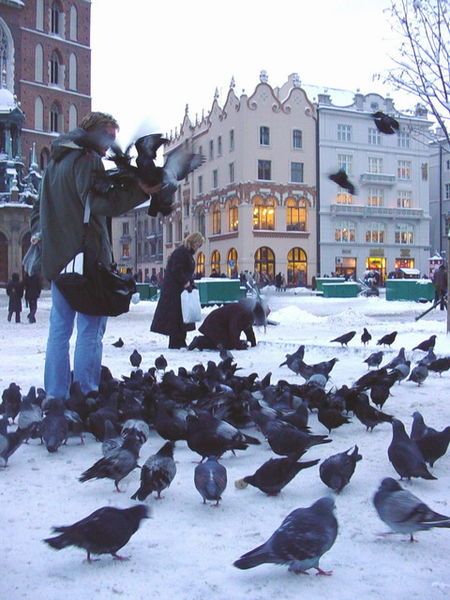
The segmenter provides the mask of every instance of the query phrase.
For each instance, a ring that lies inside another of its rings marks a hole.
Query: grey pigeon
[[[403,363],[401,363],[395,366],[389,373],[390,374],[395,374],[396,380],[400,385],[400,382],[407,378],[410,373],[411,361],[408,360]]]
[[[437,358],[435,352],[434,354],[433,348],[430,348],[427,353],[417,364],[418,365],[423,365],[427,366]]]
[[[379,488],[374,496],[373,501],[376,510],[381,520],[389,526],[393,533],[402,533],[409,534],[411,542],[415,541],[413,535],[417,531],[423,531],[428,530],[434,527],[450,528],[450,517],[437,513],[431,509],[417,497],[407,490],[406,490],[396,481],[392,478],[386,478],[382,480]]]
[[[210,455],[204,463],[201,463],[196,466],[194,474],[194,481],[196,489],[198,490],[203,499],[203,503],[205,504],[207,500],[216,502],[215,506],[218,506],[227,484],[227,472],[225,467],[219,463],[216,457]]]
[[[109,478],[113,480],[117,491],[121,491],[118,486],[119,482],[130,473],[133,469],[137,467],[137,462],[140,445],[138,439],[131,435],[125,438],[122,446],[108,456],[102,458],[79,476],[79,482],[84,482],[93,479]]]
[[[392,465],[399,475],[401,479],[405,478],[410,479],[414,477],[432,480],[436,478],[429,472],[427,468],[421,452],[415,442],[411,440],[405,430],[404,424],[398,419],[392,419],[393,436],[391,443],[388,449],[388,456]]]
[[[367,358],[362,362],[365,362],[368,366],[368,368],[375,367],[379,367],[383,359],[383,351],[379,351],[373,353]]]
[[[286,360],[279,365],[280,367],[286,365],[293,371],[298,374],[296,367],[298,365],[298,361],[302,361],[304,357],[305,349],[305,345],[300,345],[298,349],[292,354],[286,354]]]
[[[106,420],[104,426],[104,438],[102,442],[102,453],[104,457],[110,456],[116,452],[116,450],[122,446],[124,441],[124,437],[118,434],[116,429],[110,420]]]
[[[411,371],[408,381],[412,381],[416,383],[420,386],[424,382],[428,376],[429,372],[427,366],[418,364]]]
[[[402,347],[397,355],[387,364],[384,367],[386,370],[395,368],[398,364],[404,363],[406,360],[405,352],[405,348],[403,347]]]
[[[175,446],[174,442],[169,441],[155,454],[148,458],[141,470],[140,488],[131,497],[131,499],[136,499],[143,501],[153,492],[157,492],[157,499],[161,499],[161,492],[165,489],[169,487],[176,474],[176,466],[173,457],[173,451]]]
[[[123,425],[121,431],[122,437],[126,437],[130,435],[134,435],[142,445],[149,439],[150,433],[150,429],[147,423],[141,419],[128,419]]]
[[[64,414],[64,404],[61,399],[52,398],[47,399],[45,415],[41,423],[40,430],[41,437],[49,453],[55,453],[61,445],[66,442],[69,432],[68,423]]]
[[[430,433],[436,433],[437,430],[426,425],[424,419],[422,415],[419,411],[415,411],[412,416],[413,420],[410,436],[411,440],[416,441],[420,439],[426,435]]]
[[[338,493],[348,484],[355,470],[356,463],[362,459],[362,457],[358,452],[358,447],[356,444],[353,451],[354,452],[350,453],[351,448],[344,452],[333,455],[322,462],[319,468],[319,472],[322,482],[333,490]]]
[[[54,527],[53,531],[62,535],[42,540],[57,550],[70,546],[74,546],[84,549],[87,553],[87,560],[91,561],[91,555],[110,554],[116,559],[125,559],[116,553],[127,544],[132,535],[138,530],[141,520],[148,518],[148,507],[140,504],[129,508],[121,509],[110,507],[102,507],[83,519],[69,526]]]
[[[317,570],[317,574],[330,576],[332,572],[323,571],[319,566],[320,557],[331,548],[336,540],[338,529],[338,524],[333,512],[335,506],[334,499],[327,497],[322,497],[309,507],[296,509],[287,516],[279,527],[265,543],[241,556],[233,565],[240,569],[249,569],[267,563],[290,565],[288,570],[298,574],[313,568]]]
[[[27,438],[39,436],[40,423],[43,421],[43,413],[41,408],[38,404],[33,404],[29,396],[29,395],[23,397],[18,417],[18,428],[26,432]]]
[[[4,416],[0,419],[0,467],[7,467],[9,457],[17,450],[24,440],[27,434],[22,430],[18,429],[9,433],[7,429],[8,425],[8,417]]]

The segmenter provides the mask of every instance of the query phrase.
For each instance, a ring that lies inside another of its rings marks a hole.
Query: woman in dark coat
[[[36,273],[32,275],[26,275],[25,280],[25,301],[27,302],[29,309],[29,313],[27,316],[29,323],[35,323],[36,321],[35,315],[37,310],[37,301],[40,295],[41,291],[41,282],[39,273]]]
[[[22,308],[22,302],[21,300],[23,296],[24,287],[21,281],[18,273],[12,273],[11,280],[7,283],[6,292],[9,298],[8,311],[8,321],[11,321],[13,313],[15,313],[15,322],[18,323],[20,322],[20,315]]]
[[[252,347],[256,346],[256,339],[252,325],[264,325],[266,321],[266,311],[261,302],[245,298],[236,303],[230,303],[212,311],[206,318],[198,330],[204,335],[194,337],[188,348],[189,351],[197,348],[201,350],[208,349],[218,349],[219,346],[229,350],[235,349],[238,350],[246,349],[249,341]],[[243,331],[248,341],[240,340],[240,336]]]
[[[191,287],[195,287],[193,279],[195,268],[194,254],[201,246],[205,238],[199,233],[195,232],[186,237],[183,244],[176,248],[171,255],[168,261],[159,299],[151,326],[151,331],[169,336],[169,348],[174,349],[186,346],[186,332],[195,329],[195,324],[183,324],[181,305],[181,292]]]

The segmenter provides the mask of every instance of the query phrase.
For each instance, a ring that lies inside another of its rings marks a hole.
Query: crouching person
[[[256,340],[253,325],[259,326],[266,325],[266,318],[270,311],[260,301],[250,298],[245,298],[236,303],[227,304],[212,311],[206,318],[198,330],[204,335],[196,336],[188,346],[188,350],[193,350],[197,348],[201,350],[210,349],[216,350],[222,347],[229,350],[246,350],[249,342],[252,347],[256,346]],[[246,341],[240,339],[242,331],[246,337]]]

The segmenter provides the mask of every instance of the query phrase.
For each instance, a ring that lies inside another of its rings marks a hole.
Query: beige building
[[[273,280],[278,271],[284,275],[288,284],[307,284],[316,271],[316,144],[315,140],[316,110],[301,87],[297,76],[293,74],[281,88],[272,88],[264,71],[260,74],[260,82],[249,97],[244,93],[237,97],[233,80],[222,107],[216,92],[209,114],[192,122],[187,107],[180,129],[169,136],[170,141],[165,150],[166,154],[184,144],[191,146],[206,157],[205,163],[186,178],[177,191],[173,212],[166,218],[149,219],[141,209],[115,220],[114,229],[115,255],[121,268],[127,264],[143,275],[166,264],[167,257],[189,232],[197,230],[204,234],[206,242],[196,257],[198,274],[209,276],[213,272],[234,276],[245,270]],[[144,260],[144,255],[139,256],[133,235],[141,218],[150,222],[156,221],[155,232],[147,225],[146,241],[152,241],[151,235],[158,237],[159,226],[163,229],[162,260]],[[122,260],[128,252],[129,258]]]

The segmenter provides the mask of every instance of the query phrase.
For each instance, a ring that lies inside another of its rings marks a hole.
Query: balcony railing
[[[365,184],[388,185],[390,186],[395,184],[396,180],[396,176],[392,174],[374,173],[367,172],[360,175],[360,184],[363,185]]]
[[[395,218],[418,219],[424,218],[424,211],[421,209],[413,209],[393,207],[394,208],[378,206],[350,205],[330,204],[330,213],[334,215],[339,215],[367,217],[382,217],[395,219]]]

